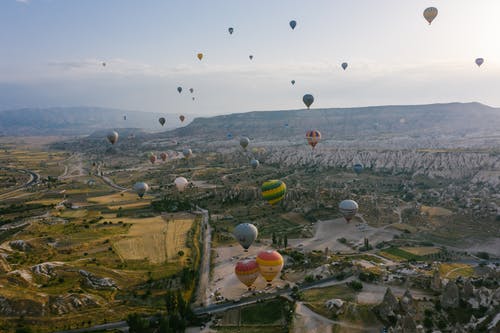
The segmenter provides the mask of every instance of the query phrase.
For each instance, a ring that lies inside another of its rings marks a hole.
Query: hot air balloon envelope
[[[260,162],[256,159],[252,159],[250,162],[251,167],[254,169],[256,169],[260,164]]]
[[[244,149],[246,150],[247,146],[249,145],[250,141],[248,137],[242,137],[240,140],[240,146]]]
[[[355,165],[354,163],[353,169],[356,174],[360,174],[363,170],[363,168],[364,168],[362,164],[358,163],[356,163]]]
[[[186,149],[183,149],[183,154],[185,158],[188,158],[192,156],[192,150],[188,148],[184,148]]]
[[[311,130],[306,133],[306,138],[309,145],[314,149],[321,139],[321,133],[317,130]]]
[[[269,283],[280,273],[283,267],[283,259],[281,255],[277,251],[271,250],[266,250],[268,251],[263,251],[258,254],[256,261],[259,267],[259,271],[266,281]]]
[[[264,200],[268,201],[269,204],[273,205],[281,201],[285,197],[286,191],[286,185],[283,181],[279,180],[271,180],[264,182],[261,188],[262,195]]]
[[[257,237],[258,235],[258,230],[255,225],[248,223],[242,223],[238,225],[237,225],[233,231],[233,234],[236,239],[242,247],[246,250],[251,246]]]
[[[133,188],[136,193],[137,193],[140,198],[142,198],[145,193],[149,190],[149,185],[143,182],[138,182],[137,184],[136,182]]]
[[[314,100],[314,99],[313,95],[309,94],[305,94],[303,97],[303,101],[307,108],[309,109],[312,104],[313,104]]]
[[[433,7],[429,7],[425,9],[423,13],[424,18],[426,19],[429,24],[430,25],[434,19],[435,19],[438,14],[438,12],[437,8]]]
[[[355,216],[358,210],[358,205],[355,201],[351,200],[343,200],[339,205],[339,210],[346,220],[348,222]]]
[[[259,266],[255,260],[251,259],[242,260],[237,262],[235,268],[235,274],[239,280],[249,288],[254,283],[257,278],[259,274]]]
[[[189,183],[187,179],[183,177],[177,177],[174,181],[174,183],[177,189],[181,192],[183,192]]]
[[[289,23],[289,24],[293,31],[294,28],[295,30],[295,28],[297,24],[298,23],[294,20],[291,20]]]
[[[108,133],[107,136],[108,141],[112,144],[115,144],[117,141],[119,136],[117,132],[116,131],[112,131]]]

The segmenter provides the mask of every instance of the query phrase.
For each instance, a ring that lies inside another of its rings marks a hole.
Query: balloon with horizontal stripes
[[[260,252],[257,256],[256,261],[259,267],[260,272],[264,279],[269,283],[281,272],[284,263],[283,258],[280,253],[274,250],[268,250]]]
[[[283,181],[279,180],[269,180],[264,182],[261,188],[263,199],[267,201],[270,205],[274,205],[279,202],[285,197],[286,191],[286,185]]]
[[[247,259],[243,260],[237,262],[235,268],[235,274],[239,280],[249,288],[250,288],[257,278],[259,274],[259,267],[255,259]]]

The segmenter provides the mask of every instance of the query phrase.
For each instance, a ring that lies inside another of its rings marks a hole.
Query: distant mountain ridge
[[[447,103],[441,104],[361,107],[353,108],[338,108],[302,110],[274,111],[238,113],[207,118],[197,118],[189,125],[171,131],[154,134],[159,138],[194,136],[211,140],[225,139],[229,133],[234,137],[244,136],[255,137],[261,140],[273,140],[290,137],[304,137],[306,131],[310,129],[316,129],[323,133],[328,134],[328,138],[338,140],[380,137],[386,134],[392,137],[400,135],[408,137],[423,138],[430,138],[436,136],[459,136],[466,137],[471,134],[500,135],[500,108],[495,108],[476,102],[470,103]]]
[[[124,110],[107,108],[93,107],[54,107],[40,109],[30,108],[0,111],[0,135],[24,136],[49,135],[84,135],[89,134],[97,130],[102,130],[112,128],[136,128],[150,130],[161,130],[162,128],[158,121],[158,117],[165,117],[167,121],[163,129],[174,128],[181,125],[177,114],[157,113]]]

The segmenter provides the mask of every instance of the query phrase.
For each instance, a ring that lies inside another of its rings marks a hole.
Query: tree
[[[140,314],[135,313],[133,314],[129,314],[126,321],[127,321],[127,325],[129,326],[129,332],[132,333],[144,333],[149,331],[148,326],[147,320],[143,318],[142,318]]]
[[[31,333],[33,332],[31,328],[27,327],[23,327],[21,328],[17,328],[15,332],[16,333]]]
[[[173,314],[177,312],[177,300],[175,296],[171,290],[168,290],[166,294],[165,295],[166,308],[168,315]]]
[[[273,245],[277,244],[276,234],[273,232],[272,235],[272,243]]]
[[[287,234],[285,234],[284,237],[284,246],[285,248],[288,247],[288,241]]]

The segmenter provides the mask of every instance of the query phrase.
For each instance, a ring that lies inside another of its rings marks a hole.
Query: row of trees
[[[128,323],[130,333],[150,333],[154,332],[163,333],[171,333],[184,332],[187,326],[188,322],[192,320],[194,316],[188,304],[185,300],[180,289],[175,290],[168,290],[165,296],[166,313],[159,316],[147,319],[138,314],[130,314],[127,318],[127,325]]]
[[[283,235],[278,235],[277,237],[276,233],[273,232],[272,235],[272,244],[279,247],[288,247],[288,239],[287,234]]]

